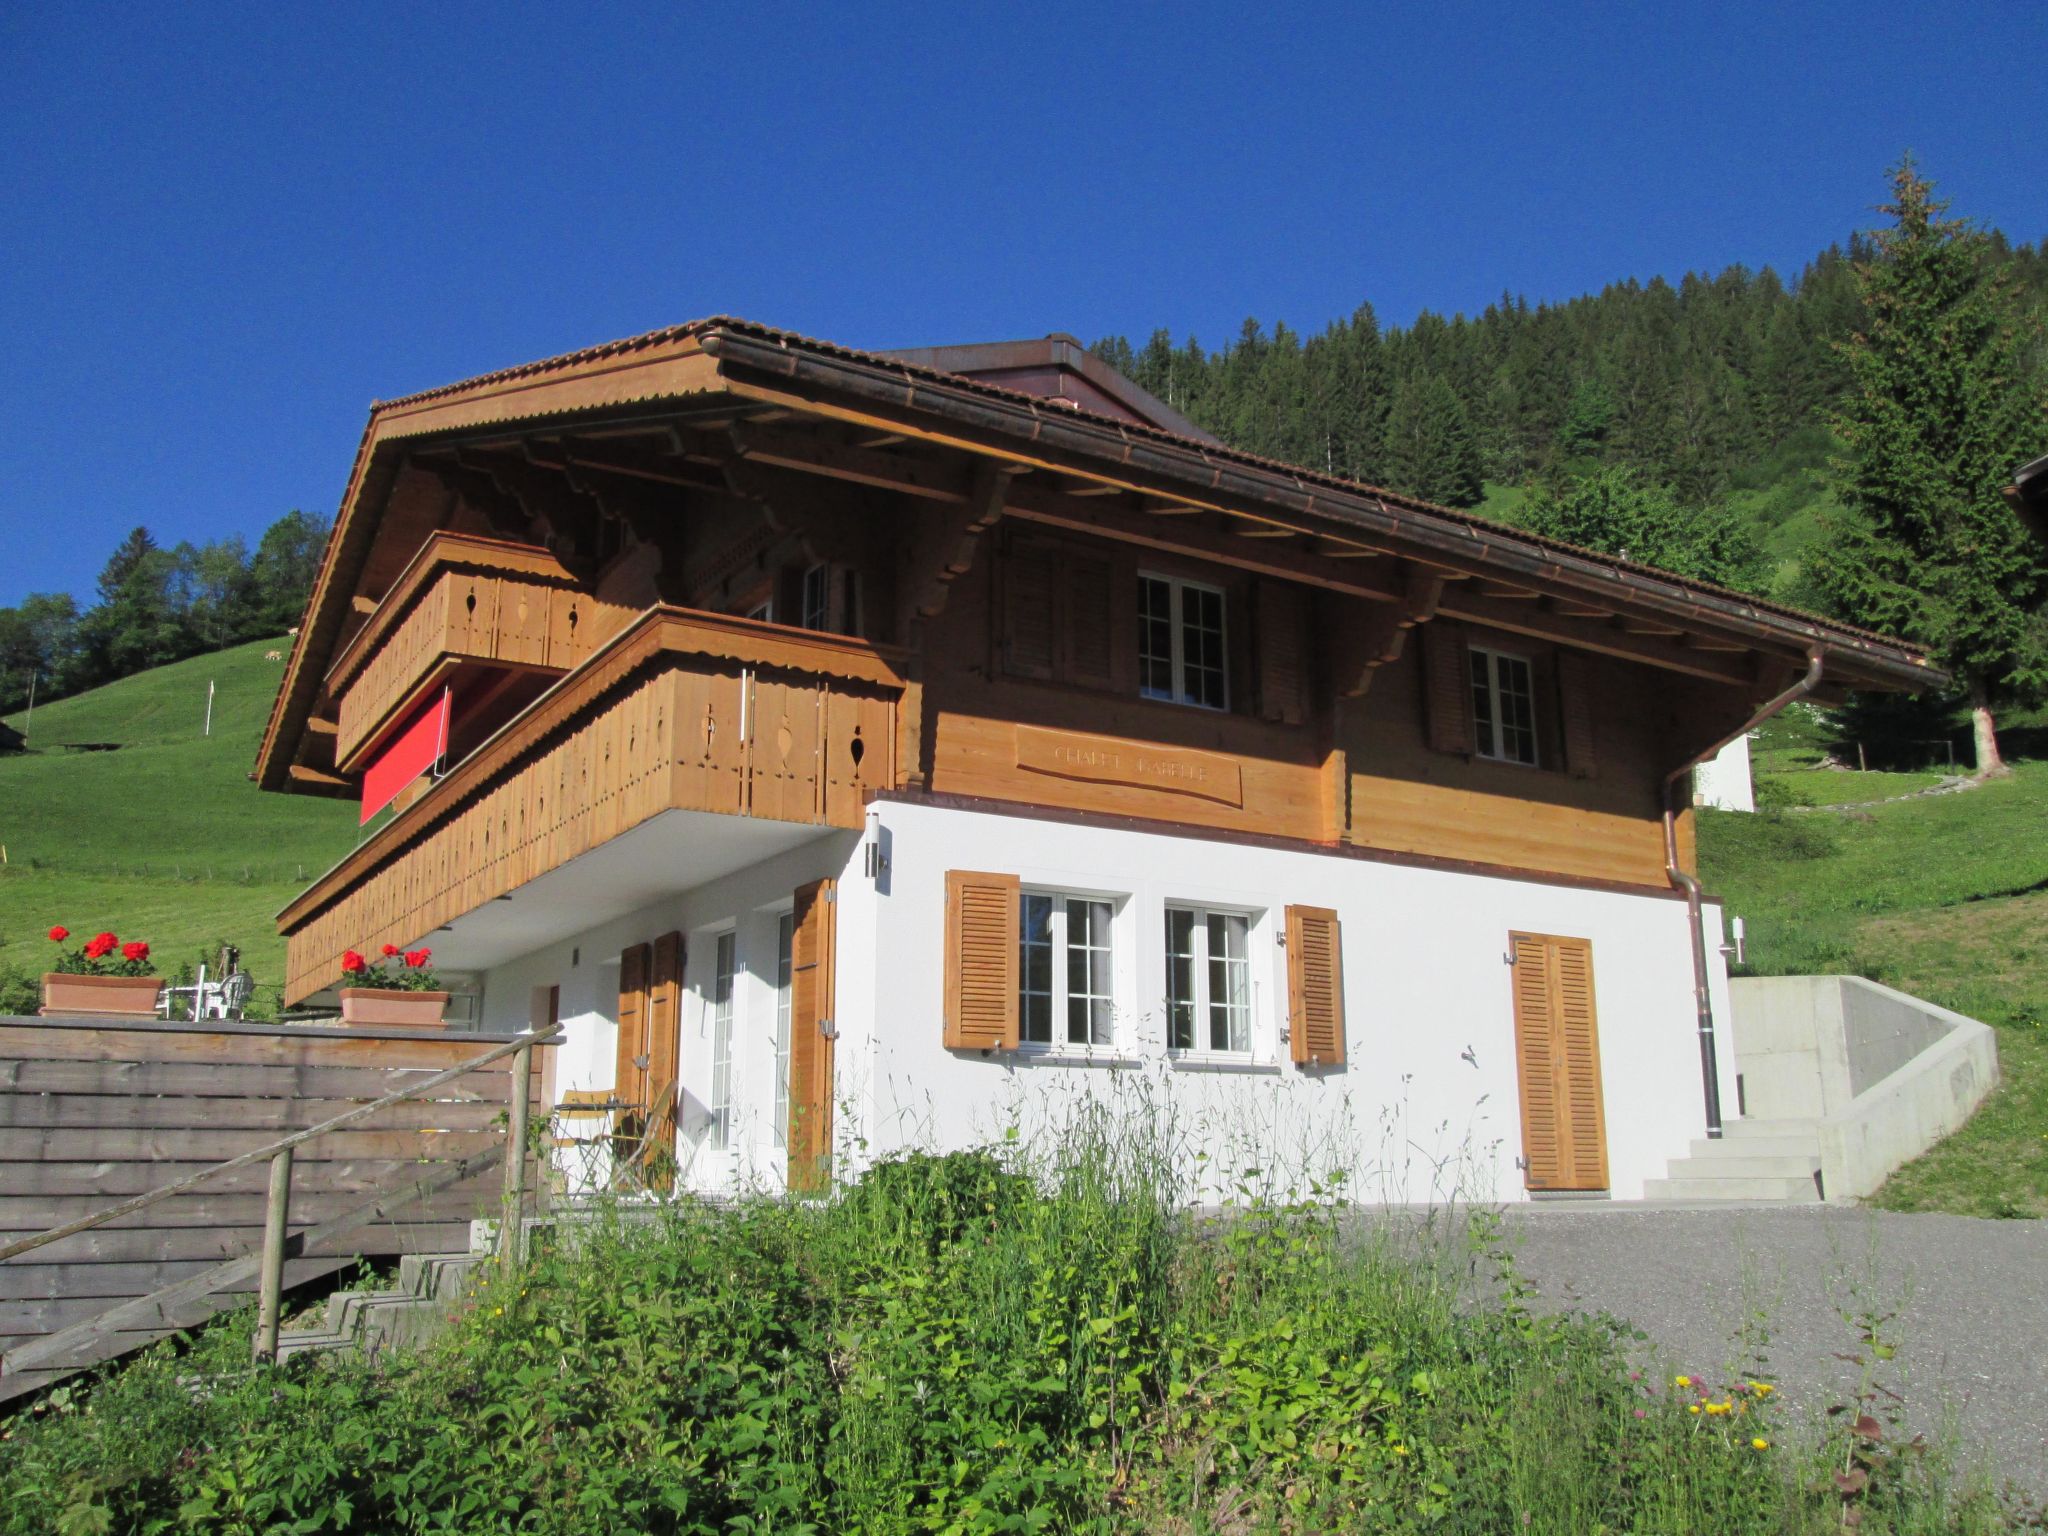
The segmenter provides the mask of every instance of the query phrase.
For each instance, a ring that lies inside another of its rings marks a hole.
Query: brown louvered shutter
[[[833,1021],[836,987],[836,883],[827,878],[799,887],[794,898],[791,947],[789,1093],[788,1186],[798,1192],[824,1189],[830,1181],[836,1025]]]
[[[647,1071],[638,1061],[648,1056],[647,1021],[647,990],[651,959],[650,946],[643,944],[627,947],[621,954],[618,1008],[618,1031],[614,1086],[617,1097],[632,1105],[646,1105]]]
[[[1608,1188],[1591,947],[1584,939],[1517,933],[1511,935],[1516,1037],[1526,1181],[1531,1190],[1593,1191]]]
[[[949,870],[946,877],[944,1030],[943,1043],[948,1049],[1011,1050],[1018,1044],[1020,880],[1017,876]]]
[[[1062,680],[1083,686],[1107,689],[1118,687],[1118,644],[1132,635],[1134,623],[1119,624],[1119,567],[1105,558],[1068,551],[1059,556],[1062,604],[1058,619]]]
[[[1597,776],[1597,759],[1595,721],[1595,701],[1590,666],[1584,656],[1574,651],[1560,649],[1556,657],[1556,690],[1565,764],[1574,777],[1590,779]]]
[[[1291,725],[1303,723],[1309,708],[1309,656],[1307,595],[1304,589],[1288,583],[1262,579],[1256,586],[1255,624],[1257,640],[1259,700],[1263,719]]]
[[[1053,679],[1058,658],[1056,606],[1058,564],[1053,547],[1039,540],[1017,539],[1010,541],[1002,567],[1002,653],[1005,667],[1011,674],[1044,680]]]
[[[1296,1063],[1328,1067],[1344,1064],[1346,1048],[1340,926],[1337,914],[1330,909],[1290,905],[1285,912],[1291,1055]]]
[[[1435,751],[1464,755],[1473,753],[1472,704],[1468,653],[1462,632],[1438,619],[1422,626],[1423,696],[1429,744]]]
[[[685,953],[682,935],[672,931],[659,937],[652,946],[646,1013],[646,1053],[649,1058],[646,1101],[651,1117],[645,1128],[662,1148],[672,1150],[675,1126],[681,1018],[681,1000]]]

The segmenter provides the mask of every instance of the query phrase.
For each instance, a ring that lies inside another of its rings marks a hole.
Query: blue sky
[[[0,410],[0,604],[37,589],[86,593],[124,530],[144,522],[166,543],[259,531],[290,507],[333,511],[371,400],[708,313],[731,312],[861,347],[1169,328],[1221,343],[1250,315],[1312,329],[1369,298],[1385,321],[1482,306],[1505,289],[1555,300],[1622,278],[1746,263],[1790,268],[1872,219],[1886,165],[1910,145],[1961,211],[2032,242],[2048,231],[2048,8],[2033,6],[1160,6],[852,6],[9,6],[0,26],[0,331],[8,342]]]

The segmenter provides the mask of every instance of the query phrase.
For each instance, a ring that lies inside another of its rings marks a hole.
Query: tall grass
[[[1947,1491],[1931,1457],[1885,1462],[1851,1495],[1834,1482],[1844,1442],[1787,1450],[1769,1383],[1680,1384],[1636,1376],[1614,1326],[1534,1313],[1489,1220],[1398,1226],[1364,1218],[1329,1190],[1286,1204],[1256,1198],[1224,1217],[1191,1213],[1169,1139],[1091,1109],[1042,1147],[886,1162],[834,1202],[607,1209],[536,1256],[516,1279],[489,1281],[454,1330],[416,1356],[248,1371],[246,1323],[213,1328],[182,1358],[167,1351],[13,1422],[0,1445],[0,1531],[928,1532],[1660,1532],[1840,1530],[1847,1511],[1865,1532],[1977,1532],[2003,1528],[1985,1497]]]

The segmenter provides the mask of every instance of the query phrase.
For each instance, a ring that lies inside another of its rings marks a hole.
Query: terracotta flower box
[[[343,1024],[426,1029],[438,1029],[444,1026],[444,1012],[450,997],[449,992],[357,987],[344,987],[339,990]]]
[[[42,1017],[108,1015],[154,1017],[162,984],[161,978],[89,974],[45,973],[42,978]]]

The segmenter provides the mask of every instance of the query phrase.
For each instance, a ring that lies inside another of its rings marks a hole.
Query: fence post
[[[294,1151],[288,1146],[275,1154],[271,1161],[259,1285],[259,1308],[253,1354],[257,1363],[274,1362],[277,1356],[281,1287],[287,1236],[289,1203]]]
[[[500,1261],[507,1274],[515,1269],[519,1260],[523,1231],[532,1047],[528,1045],[513,1053],[512,1090],[505,1155],[504,1207],[500,1231]]]

